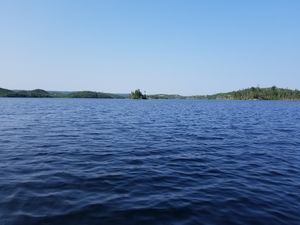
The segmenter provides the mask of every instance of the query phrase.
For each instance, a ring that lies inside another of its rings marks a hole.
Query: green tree
[[[139,90],[141,89],[137,89],[137,90],[131,92],[131,96],[130,94],[131,99],[147,99],[146,95],[143,95],[141,91]]]

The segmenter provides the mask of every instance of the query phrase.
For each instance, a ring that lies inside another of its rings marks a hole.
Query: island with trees
[[[140,89],[133,91],[129,94],[116,94],[100,92],[88,91],[76,91],[72,92],[52,91],[46,91],[41,89],[29,90],[12,90],[0,88],[0,97],[17,97],[22,98],[26,97],[35,98],[78,98],[117,99],[172,99],[204,99],[211,100],[215,99],[238,100],[300,100],[300,91],[284,88],[279,88],[275,86],[267,88],[253,87],[231,92],[212,94],[214,95],[203,95],[187,96],[164,94],[147,95],[142,93]]]
[[[147,99],[147,98],[146,94],[143,94],[140,89],[138,89],[136,90],[131,92],[130,97],[132,99]]]

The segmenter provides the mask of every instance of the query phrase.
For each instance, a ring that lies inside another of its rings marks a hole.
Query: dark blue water
[[[65,99],[9,99],[1,98],[0,103],[0,225],[18,225],[45,224],[49,225],[140,224],[262,224],[300,224],[300,102],[285,101],[200,101],[158,100],[152,101]]]

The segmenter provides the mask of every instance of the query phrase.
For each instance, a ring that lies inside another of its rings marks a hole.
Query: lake
[[[300,101],[288,101],[154,100],[139,101],[127,100],[75,99],[16,99],[0,98],[0,225],[60,224],[64,225],[125,224],[174,224],[178,225],[197,224],[284,224],[291,225],[300,223]]]

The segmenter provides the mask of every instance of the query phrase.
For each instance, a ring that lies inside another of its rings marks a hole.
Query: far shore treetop
[[[100,92],[90,91],[77,91],[73,92],[57,91],[46,91],[41,89],[29,90],[12,90],[0,88],[0,97],[17,97],[22,98],[26,97],[35,98],[94,98],[101,99],[105,98],[114,99],[176,99],[215,99],[238,100],[300,100],[300,91],[284,88],[279,88],[275,86],[266,88],[254,87],[230,92],[213,94],[211,95],[200,95],[184,96],[176,94],[155,94],[149,95],[143,94],[140,89],[133,91],[129,94],[117,94]]]
[[[136,89],[138,90],[132,91],[130,95],[131,99],[147,99],[147,98],[146,94],[143,94],[140,89]]]

